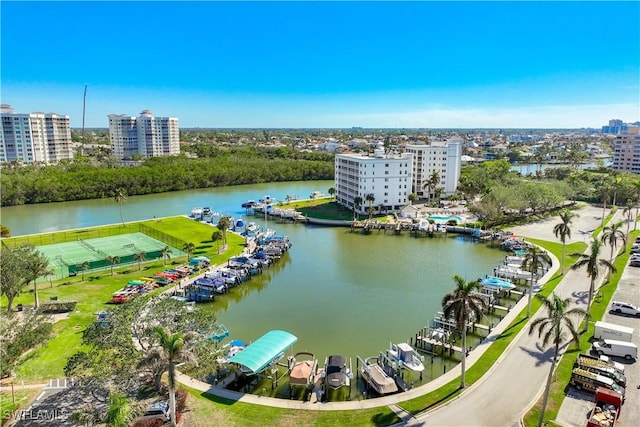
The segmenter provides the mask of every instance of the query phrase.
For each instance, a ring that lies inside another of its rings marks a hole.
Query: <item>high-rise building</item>
[[[176,155],[180,154],[179,139],[179,127],[177,118],[169,117],[154,117],[150,111],[144,109],[138,117],[112,114],[108,116],[109,120],[109,131],[112,150],[114,155],[121,159],[130,159],[137,154],[144,158],[161,156]]]
[[[629,127],[628,130],[623,133],[618,134],[615,138],[614,145],[614,154],[612,166],[613,170],[630,172],[640,174],[640,127]]]
[[[622,120],[618,119],[610,119],[607,126],[602,126],[602,134],[618,134],[627,131],[628,127]]]
[[[412,191],[422,198],[429,198],[429,189],[424,187],[436,171],[440,180],[434,189],[441,189],[442,195],[449,195],[456,192],[461,170],[462,140],[457,138],[453,138],[447,141],[433,142],[428,145],[408,145],[405,149],[407,153],[413,154],[413,172]]]
[[[366,214],[369,207],[373,207],[377,213],[395,211],[400,209],[408,203],[408,196],[411,192],[412,172],[412,155],[405,153],[398,155],[391,155],[385,154],[384,149],[377,149],[373,156],[353,154],[336,154],[335,159],[335,195],[338,203],[359,213]],[[357,197],[360,197],[360,204],[355,203]]]
[[[15,162],[31,163],[38,162],[54,164],[64,159],[73,159],[73,152],[69,116],[52,113],[16,113],[12,107],[3,103],[0,107],[0,113],[2,128],[0,135],[0,163]]]

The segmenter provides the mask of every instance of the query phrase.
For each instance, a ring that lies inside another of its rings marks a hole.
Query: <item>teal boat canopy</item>
[[[285,331],[277,330],[271,330],[228,360],[229,363],[235,363],[241,365],[249,370],[252,374],[256,374],[262,371],[282,356],[283,352],[297,342],[298,338],[292,334]]]

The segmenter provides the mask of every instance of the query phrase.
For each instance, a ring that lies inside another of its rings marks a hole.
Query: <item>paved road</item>
[[[459,397],[446,405],[431,412],[407,421],[405,425],[451,426],[518,426],[522,416],[532,404],[536,402],[543,391],[553,354],[553,348],[543,349],[539,346],[537,334],[528,335],[528,328],[524,328],[502,357],[482,379]],[[587,302],[589,280],[584,269],[577,271],[569,270],[556,289],[556,293],[563,298],[570,297],[579,305],[585,306]],[[559,220],[556,218],[518,229],[519,235],[539,238]],[[600,217],[580,211],[580,217],[585,231],[594,229],[599,225]],[[534,319],[546,313],[541,309]],[[615,221],[621,220],[621,213],[617,213]],[[603,256],[608,254],[608,249],[604,248]],[[585,226],[590,219],[592,225]]]

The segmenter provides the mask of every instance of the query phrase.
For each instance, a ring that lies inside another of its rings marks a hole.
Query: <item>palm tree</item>
[[[375,212],[375,208],[373,206],[369,206],[367,209],[367,213],[368,213],[369,220],[371,220],[374,212]]]
[[[191,257],[191,256],[195,249],[195,245],[191,242],[187,242],[189,243],[184,243],[182,248],[185,253],[186,251],[187,257],[187,262]]]
[[[163,265],[166,265],[166,261],[171,259],[172,250],[169,246],[165,246],[161,251],[161,255],[163,259]]]
[[[625,206],[623,210],[623,215],[625,216],[626,220],[626,230],[625,234],[627,239],[628,239],[630,231],[630,225],[633,218],[633,210],[634,208],[633,203],[631,199],[628,199]]]
[[[354,221],[356,218],[356,213],[363,201],[362,197],[358,196],[356,196],[353,201],[353,207],[354,217]]]
[[[223,246],[226,246],[227,242],[226,241],[226,233],[228,229],[229,229],[231,225],[231,221],[230,217],[226,216],[222,216],[219,221],[217,225],[217,228],[222,232],[223,242]]]
[[[214,231],[212,234],[211,239],[213,242],[219,242],[223,237],[222,232],[220,231]],[[217,252],[220,253],[220,250],[219,243],[218,243],[217,248]]]
[[[531,275],[530,276],[530,281],[528,295],[527,316],[525,317],[529,318],[530,314],[533,291],[533,287],[535,280],[535,276],[540,268],[544,267],[544,263],[551,264],[551,260],[547,253],[542,249],[536,246],[532,246],[527,252],[524,258],[523,267],[526,268],[530,268]]]
[[[483,310],[486,306],[486,300],[476,291],[480,290],[480,284],[476,281],[466,282],[460,275],[454,275],[453,279],[457,288],[445,295],[442,301],[442,305],[444,312],[444,318],[448,319],[453,315],[458,329],[461,334],[462,340],[461,377],[460,389],[465,388],[466,351],[467,352],[466,342],[467,324],[472,315],[478,321],[483,315]]]
[[[117,189],[116,188],[114,199],[116,203],[119,203],[120,209],[120,213],[121,219],[123,226],[125,225],[123,217],[122,207],[123,203],[127,198],[127,194],[125,189],[121,187]]]
[[[43,275],[49,278],[50,286],[50,287],[54,286],[52,284],[52,275],[53,277],[56,273],[56,269],[53,267],[49,267],[51,268],[47,268]]]
[[[601,242],[609,245],[611,248],[610,258],[609,261],[613,263],[614,252],[617,247],[617,243],[619,239],[622,240],[622,246],[624,247],[626,244],[626,237],[622,229],[623,223],[622,221],[617,223],[609,225],[604,228],[602,232],[601,238]]]
[[[587,330],[590,317],[590,309],[595,289],[595,282],[600,274],[600,267],[605,268],[613,272],[616,272],[616,268],[612,263],[605,259],[599,258],[602,245],[601,241],[600,241],[595,238],[592,239],[590,253],[583,253],[585,254],[575,253],[571,255],[579,256],[578,261],[570,268],[577,270],[583,267],[586,267],[587,276],[590,278],[590,283],[588,299],[586,320],[584,328],[584,332]]]
[[[146,256],[144,252],[140,251],[133,254],[133,260],[138,262],[139,272],[141,269],[141,263],[145,261],[146,260]]]
[[[38,291],[37,286],[37,279],[42,276],[50,274],[49,265],[49,260],[39,251],[34,249],[33,251],[29,253],[25,263],[26,282],[33,281],[34,301],[35,309],[38,309],[39,305]]]
[[[542,317],[535,320],[531,323],[529,330],[529,336],[537,329],[539,338],[543,337],[542,348],[546,347],[550,342],[554,344],[554,354],[545,389],[539,420],[537,425],[540,427],[543,421],[549,394],[553,374],[557,363],[560,346],[566,339],[565,326],[571,334],[571,340],[579,346],[579,335],[573,322],[571,316],[577,315],[588,316],[588,311],[580,308],[567,309],[571,302],[571,298],[562,299],[554,293],[548,298],[540,294],[535,296],[542,301],[544,306],[547,310],[547,317]]]
[[[331,197],[332,198],[333,198],[336,192],[335,188],[332,187],[328,189],[328,193]]]
[[[572,211],[564,209],[566,210],[561,211],[559,215],[561,220],[561,222],[555,225],[553,229],[555,236],[561,240],[562,244],[562,274],[565,275],[565,256],[566,240],[571,237],[571,230],[569,226],[572,222],[573,218],[579,216]]]
[[[440,184],[440,176],[438,171],[434,170],[431,174],[427,181],[423,184],[423,189],[427,189],[428,190],[429,198],[429,202],[433,201],[432,200],[432,196],[434,192],[436,187]]]
[[[107,256],[106,259],[107,263],[108,261],[110,265],[111,275],[112,277],[114,274],[114,265],[119,263],[120,261],[120,257],[116,256]]]
[[[153,329],[153,334],[157,341],[157,345],[151,347],[147,355],[142,363],[164,366],[161,373],[166,371],[168,375],[169,403],[171,418],[171,425],[176,426],[176,402],[175,398],[176,380],[177,372],[176,365],[181,362],[186,362],[194,360],[194,356],[191,352],[185,345],[190,341],[190,337],[186,337],[179,333],[172,333],[164,327],[158,326]]]
[[[85,261],[80,264],[80,267],[82,271],[82,281],[86,280],[85,279],[85,272],[90,269],[90,265],[88,261]]]
[[[374,194],[370,193],[365,196],[365,199],[368,203],[370,208],[373,204],[375,202],[375,198]]]
[[[111,389],[108,397],[109,405],[105,419],[107,425],[115,427],[126,427],[130,425],[141,412],[138,406],[133,404],[127,397],[125,394]]]

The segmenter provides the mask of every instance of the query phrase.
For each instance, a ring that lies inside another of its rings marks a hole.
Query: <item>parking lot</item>
[[[625,365],[625,375],[627,379],[626,396],[626,401],[622,408],[618,422],[619,425],[628,426],[637,426],[640,419],[640,361],[628,361],[622,358],[615,357],[612,359]],[[583,391],[579,391],[569,385],[567,395],[558,414],[556,421],[560,424],[569,427],[584,427],[594,403],[594,394]],[[623,301],[640,306],[640,267],[633,267],[627,265],[623,273],[617,289],[613,297],[613,301]],[[608,311],[602,320],[606,322],[634,328],[633,342],[640,347],[640,318],[627,315],[621,315]]]

